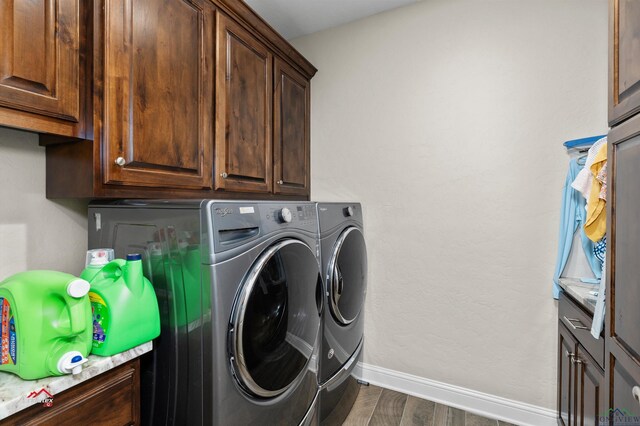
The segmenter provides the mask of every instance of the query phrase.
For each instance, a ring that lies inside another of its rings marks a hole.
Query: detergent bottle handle
[[[126,262],[122,259],[115,259],[104,266],[100,272],[95,276],[100,276],[105,278],[109,278],[115,280],[121,277],[124,273],[124,269]]]
[[[75,298],[71,298],[67,301],[68,305],[70,318],[70,325],[71,333],[75,335],[82,333],[86,329],[88,321],[90,324],[90,319],[86,315],[86,306],[83,300],[73,299]]]

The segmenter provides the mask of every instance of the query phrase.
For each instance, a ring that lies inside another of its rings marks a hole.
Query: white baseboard
[[[408,374],[360,362],[355,369],[355,375],[362,380],[372,384],[471,412],[487,417],[501,420],[518,425],[537,426],[557,426],[556,411],[501,397]]]

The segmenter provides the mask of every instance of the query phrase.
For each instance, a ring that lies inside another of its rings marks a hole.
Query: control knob
[[[286,208],[282,208],[279,213],[279,219],[283,222],[288,223],[292,221],[292,214],[289,208],[284,207]]]
[[[344,209],[344,214],[346,217],[350,217],[353,216],[354,212],[354,211],[353,207],[349,206],[345,208]]]

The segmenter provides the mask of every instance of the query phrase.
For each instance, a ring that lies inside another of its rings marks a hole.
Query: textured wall
[[[555,260],[561,191],[568,161],[561,143],[568,139],[606,133],[607,35],[607,2],[603,0],[467,0],[429,0],[295,40],[294,45],[320,69],[312,83],[312,198],[319,200],[359,200],[364,204],[370,266],[369,292],[366,307],[366,363],[554,409],[555,405],[557,310],[551,295],[551,280]]]
[[[45,148],[38,146],[38,136],[34,134],[0,127],[0,280],[14,273],[30,269],[52,269],[70,273],[79,274],[83,267],[87,242],[86,202],[70,201],[50,201],[45,198]]]

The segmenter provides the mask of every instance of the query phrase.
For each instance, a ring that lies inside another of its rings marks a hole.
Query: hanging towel
[[[593,180],[593,175],[591,172],[591,167],[601,147],[607,143],[607,138],[603,137],[597,141],[589,148],[584,167],[578,174],[572,183],[571,186],[582,194],[587,201],[589,198]]]
[[[586,235],[591,241],[596,242],[600,241],[604,236],[606,232],[606,175],[607,153],[607,146],[605,143],[599,150],[590,169],[593,178],[592,185],[587,206],[587,217],[584,227]]]
[[[584,232],[583,226],[586,219],[585,200],[580,193],[572,188],[571,184],[575,179],[582,167],[578,162],[579,158],[573,158],[569,164],[569,169],[564,186],[561,212],[558,247],[558,252],[555,271],[553,281],[553,297],[557,299],[559,295],[560,289],[558,282],[561,275],[565,267],[570,254],[575,232],[579,230],[583,249],[591,270],[592,270],[597,279],[601,279],[601,264],[594,254],[594,245],[592,241],[588,239]]]
[[[604,319],[605,315],[605,302],[606,298],[605,294],[606,286],[606,259],[604,259],[602,265],[602,278],[599,286],[597,299],[594,311],[594,315],[591,328],[591,333],[594,338],[598,339],[600,335],[603,328]]]

